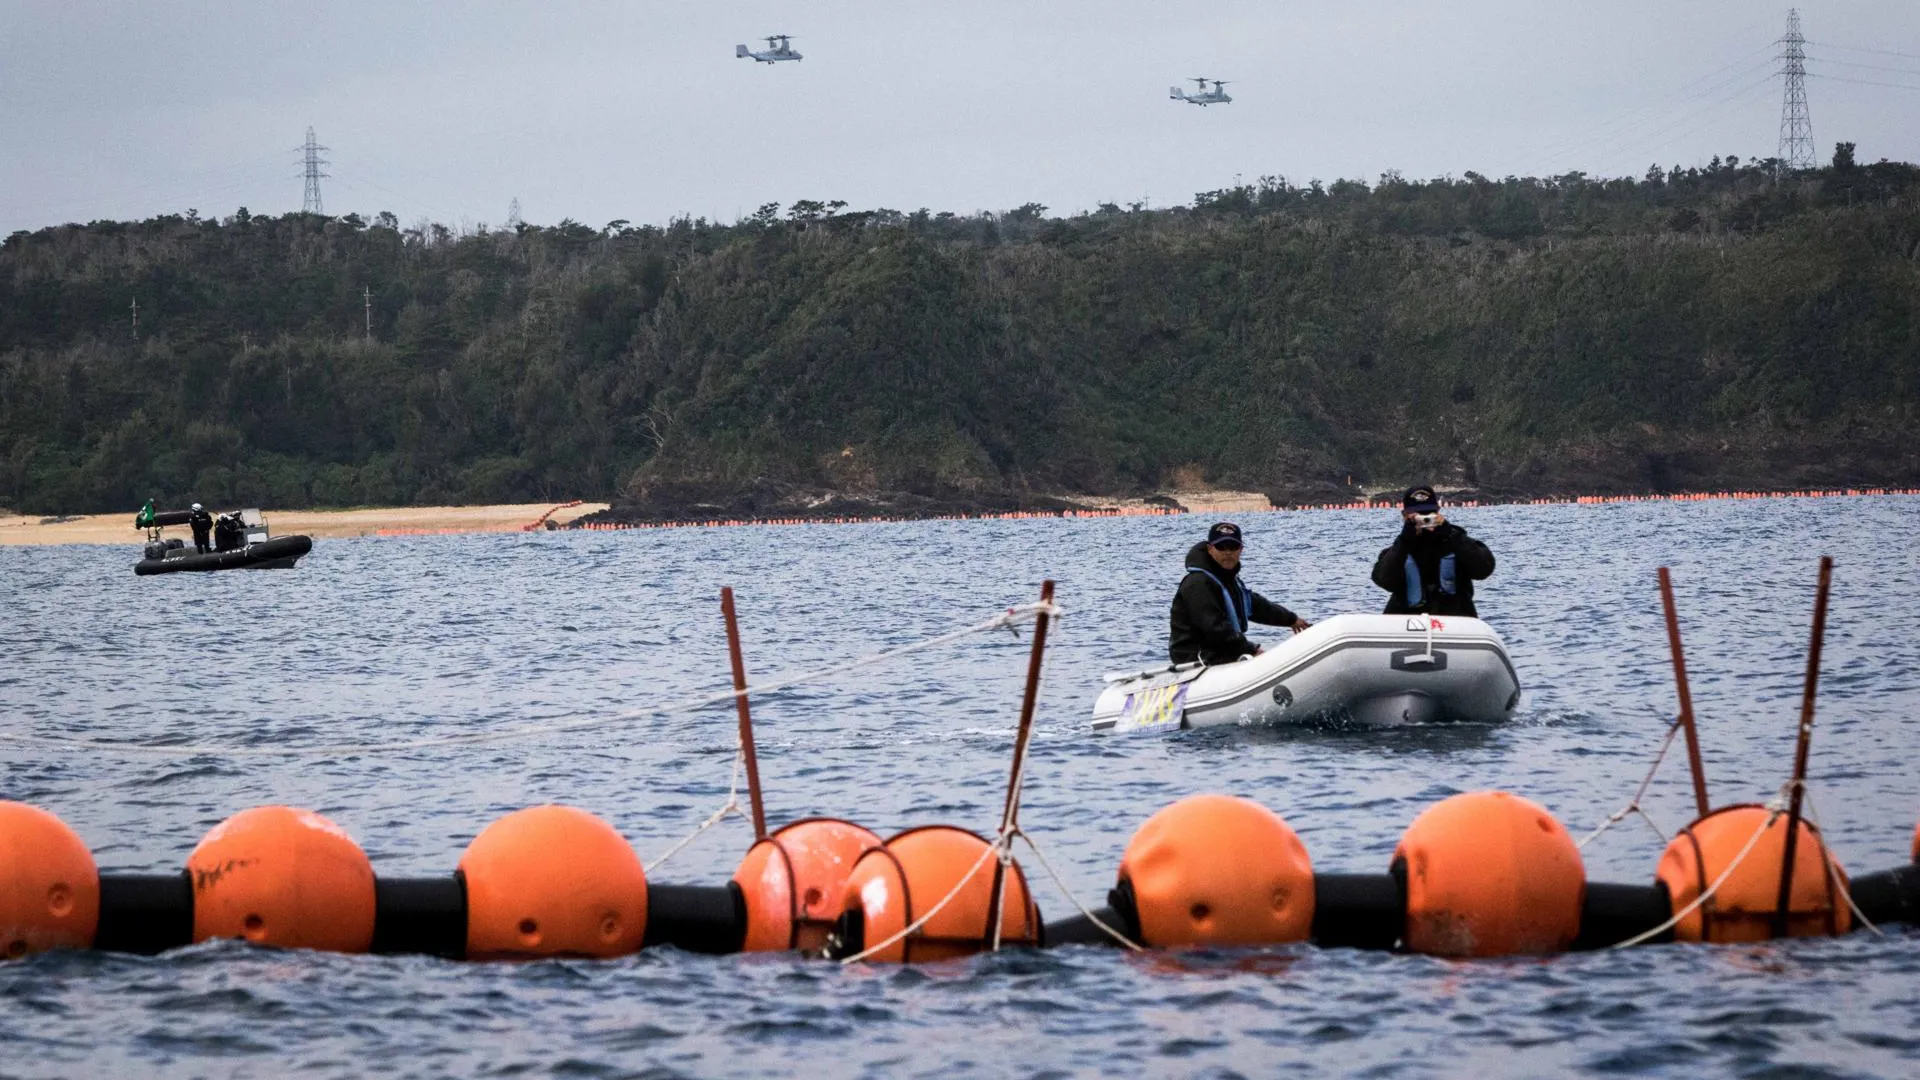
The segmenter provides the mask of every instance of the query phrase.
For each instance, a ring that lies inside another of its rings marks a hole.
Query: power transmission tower
[[[1782,40],[1785,50],[1781,57],[1784,63],[1785,90],[1780,128],[1778,156],[1788,171],[1815,168],[1815,162],[1811,126],[1805,86],[1805,42],[1797,9],[1790,9],[1786,35]]]
[[[330,164],[329,160],[323,158],[319,155],[328,148],[317,144],[314,130],[310,125],[306,132],[306,140],[302,148],[305,186],[303,202],[303,213],[324,214],[319,180],[329,175],[320,171],[321,166]]]

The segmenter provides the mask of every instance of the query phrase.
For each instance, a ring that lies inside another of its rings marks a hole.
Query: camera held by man
[[[1473,599],[1475,581],[1487,579],[1494,571],[1495,559],[1489,548],[1445,517],[1437,494],[1428,485],[1410,489],[1403,498],[1401,532],[1394,542],[1380,553],[1372,572],[1373,582],[1391,593],[1385,614],[1422,614],[1479,617]]]

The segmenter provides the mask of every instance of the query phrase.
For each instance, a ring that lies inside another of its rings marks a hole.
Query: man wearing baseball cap
[[[1371,579],[1391,594],[1384,613],[1479,617],[1473,601],[1474,581],[1487,579],[1494,571],[1495,559],[1487,545],[1468,536],[1464,529],[1448,521],[1440,512],[1440,501],[1430,485],[1411,488],[1403,498],[1401,534],[1378,556]]]
[[[1244,536],[1238,524],[1222,521],[1211,526],[1206,541],[1195,545],[1186,555],[1186,572],[1173,601],[1171,612],[1170,657],[1177,664],[1198,660],[1208,664],[1229,663],[1263,650],[1245,636],[1252,623],[1290,627],[1296,634],[1311,625],[1289,610],[1251,591],[1239,577]]]

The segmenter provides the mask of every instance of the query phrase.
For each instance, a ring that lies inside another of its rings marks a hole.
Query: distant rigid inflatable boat
[[[1490,722],[1510,718],[1521,700],[1520,683],[1500,637],[1488,624],[1477,618],[1349,614],[1329,618],[1255,656],[1220,665],[1186,664],[1133,673],[1110,674],[1093,710],[1094,731],[1172,730],[1233,724],[1272,723],[1321,718],[1347,718],[1366,725],[1415,724],[1443,720]]]
[[[312,539],[304,534],[270,538],[267,525],[257,509],[241,510],[232,537],[238,546],[200,554],[177,538],[159,539],[159,527],[187,523],[187,511],[167,511],[156,514],[149,540],[144,550],[144,557],[133,566],[138,576],[196,571],[214,571],[245,568],[293,568],[298,559],[311,551]]]

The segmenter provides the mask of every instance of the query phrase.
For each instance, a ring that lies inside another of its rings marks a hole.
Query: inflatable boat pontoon
[[[212,571],[241,568],[293,568],[299,558],[311,552],[312,540],[303,534],[268,539],[227,551],[199,554],[184,546],[163,546],[159,552],[151,553],[134,565],[135,573],[140,576],[191,571]],[[178,545],[179,540],[167,542]]]
[[[1139,672],[1110,674],[1093,710],[1094,731],[1174,730],[1195,727],[1343,717],[1367,725],[1413,724],[1442,720],[1489,722],[1509,718],[1518,706],[1522,690],[1501,638],[1487,623],[1475,618],[1414,615],[1343,615],[1329,618],[1253,657],[1211,666],[1195,663]]]

